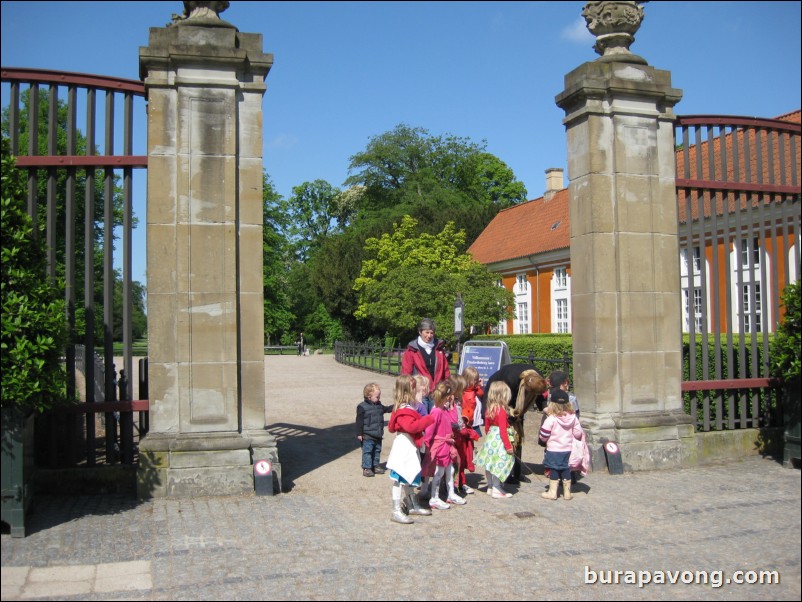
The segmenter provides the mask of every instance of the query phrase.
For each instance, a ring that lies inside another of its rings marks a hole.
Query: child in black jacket
[[[363,476],[371,478],[375,474],[382,474],[386,471],[380,466],[380,459],[384,429],[384,413],[392,413],[393,405],[382,405],[380,401],[381,395],[381,388],[376,382],[367,384],[363,391],[364,400],[357,406],[356,417],[356,424],[357,438],[362,444],[362,462]]]

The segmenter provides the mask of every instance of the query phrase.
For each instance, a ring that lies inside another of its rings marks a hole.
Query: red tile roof
[[[570,247],[570,232],[568,202],[568,189],[562,189],[547,201],[543,196],[499,212],[467,251],[480,263],[490,264]],[[775,119],[796,124],[800,123],[800,109],[781,116]],[[708,153],[705,149],[708,142],[703,142],[701,150],[703,167],[701,177],[708,176]],[[680,221],[685,222],[686,207],[684,190],[680,190]],[[684,167],[683,153],[680,149],[677,153],[678,177],[683,177]],[[696,165],[696,144],[689,147],[689,165]],[[714,147],[714,160],[718,161],[718,139]],[[706,216],[710,213],[709,200],[704,209]],[[782,162],[778,160],[774,162],[776,172]],[[695,219],[699,209],[693,207],[692,211]],[[791,157],[786,155],[784,163],[789,164]],[[728,135],[726,140],[729,147],[732,136]],[[800,149],[797,143],[797,166]],[[732,202],[729,211],[735,210]],[[700,177],[692,172],[692,177]],[[768,170],[768,161],[764,170]]]
[[[468,251],[478,262],[485,264],[502,261],[569,247],[570,241],[570,233],[568,217],[568,189],[559,190],[548,201],[543,197],[500,211],[470,247]]]

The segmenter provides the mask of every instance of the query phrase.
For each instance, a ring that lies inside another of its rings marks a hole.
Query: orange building
[[[800,110],[772,120],[728,117],[680,117],[677,126],[677,178],[681,283],[684,307],[683,333],[773,332],[781,314],[780,294],[787,284],[800,278]],[[562,168],[546,170],[546,193],[541,197],[499,212],[468,250],[473,257],[499,276],[499,283],[515,294],[515,317],[498,325],[497,334],[557,333],[571,332],[571,265],[568,190],[564,185]]]

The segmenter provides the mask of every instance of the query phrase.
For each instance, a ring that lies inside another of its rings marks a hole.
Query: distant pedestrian
[[[386,471],[380,467],[380,460],[384,430],[384,414],[392,412],[393,405],[381,405],[381,389],[378,383],[373,382],[365,386],[363,392],[364,400],[357,406],[356,415],[356,423],[357,439],[361,442],[362,450],[362,462],[363,476],[372,477],[376,474],[382,474]]]
[[[297,350],[297,356],[303,356],[304,354],[305,346],[305,342],[304,333],[300,331],[298,338],[296,342]]]
[[[430,415],[421,416],[414,407],[417,389],[416,380],[409,375],[399,375],[396,380],[394,394],[395,402],[388,429],[392,433],[396,433],[387,462],[390,476],[393,481],[392,496],[393,508],[391,520],[403,524],[409,524],[415,522],[407,515],[431,515],[431,509],[421,507],[412,487],[421,484],[421,471],[420,448],[423,442],[424,430],[435,420]]]
[[[541,426],[539,434],[539,440],[546,443],[546,450],[544,454],[544,467],[550,470],[549,490],[541,494],[544,499],[556,500],[558,496],[558,484],[562,482],[564,500],[571,500],[571,473],[569,462],[574,440],[581,440],[583,436],[583,430],[570,403],[569,397],[565,391],[557,389],[550,396],[548,404],[545,410],[546,417]]]
[[[514,431],[508,426],[507,411],[511,396],[511,392],[509,386],[501,380],[490,383],[486,396],[486,411],[485,418],[486,434],[481,447],[475,456],[475,463],[484,467],[487,483],[487,493],[496,499],[503,499],[513,497],[503,489],[502,484],[509,475],[514,465],[513,444],[509,437]]]

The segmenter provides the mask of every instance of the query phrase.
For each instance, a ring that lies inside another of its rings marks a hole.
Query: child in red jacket
[[[423,442],[424,431],[435,419],[431,416],[421,416],[415,408],[415,378],[410,375],[402,375],[396,378],[394,395],[395,401],[388,428],[390,432],[396,434],[386,465],[394,482],[392,490],[393,509],[391,520],[403,524],[409,524],[415,522],[407,515],[431,515],[431,510],[420,506],[412,487],[421,484],[421,475],[420,448]],[[402,507],[402,497],[404,497],[406,508]]]
[[[481,399],[484,395],[481,378],[477,369],[468,365],[460,376],[464,386],[460,413],[462,418],[458,436],[454,438],[459,457],[459,464],[455,486],[462,495],[473,494],[474,490],[468,486],[465,477],[465,470],[474,471],[475,467],[473,461],[475,443],[481,436],[479,425],[476,421],[477,407],[479,408],[479,422],[481,422]]]

